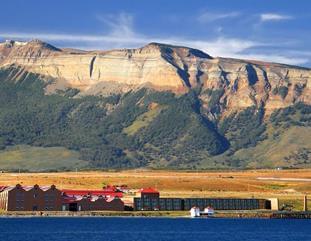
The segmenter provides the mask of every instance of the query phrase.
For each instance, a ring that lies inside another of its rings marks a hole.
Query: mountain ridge
[[[141,48],[104,51],[84,51],[69,49],[60,49],[38,40],[27,43],[7,41],[0,46],[0,169],[13,170],[17,169],[14,163],[23,163],[24,170],[32,170],[35,164],[37,170],[53,169],[53,152],[65,157],[62,163],[59,158],[54,160],[58,168],[72,170],[74,165],[81,165],[85,168],[134,168],[138,167],[195,169],[206,168],[213,169],[226,168],[302,168],[311,166],[310,128],[311,124],[310,70],[281,64],[213,57],[195,49],[155,43],[149,44]],[[24,160],[30,160],[29,155],[35,155],[32,162],[26,163],[12,158],[15,148],[20,149],[27,154]],[[49,157],[48,162],[40,164],[39,160],[46,152]]]
[[[151,43],[136,49],[123,49],[103,51],[79,51],[60,49],[39,40],[33,40],[29,42],[14,44],[14,41],[8,41],[1,45],[0,50],[0,68],[13,65],[22,67],[27,71],[44,76],[53,83],[47,88],[48,92],[54,92],[58,89],[74,88],[79,90],[80,95],[109,95],[113,93],[124,93],[146,87],[161,91],[170,91],[181,94],[187,93],[192,89],[199,89],[203,92],[207,90],[216,90],[223,89],[224,93],[220,97],[225,109],[241,110],[254,104],[258,106],[264,105],[268,114],[278,108],[286,107],[300,101],[311,104],[311,90],[310,85],[311,69],[252,60],[251,61],[219,57],[214,58],[199,50],[186,47],[157,43]],[[284,90],[282,96],[277,94],[279,88]],[[202,94],[202,101],[207,100],[207,96]],[[7,43],[12,43],[9,47]],[[6,48],[11,48],[10,52]]]

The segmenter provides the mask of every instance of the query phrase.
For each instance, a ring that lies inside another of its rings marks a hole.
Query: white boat
[[[190,216],[193,218],[202,216],[209,217],[213,217],[215,212],[213,208],[208,206],[208,207],[205,208],[204,211],[201,212],[199,207],[198,207],[195,206],[190,209]]]
[[[196,217],[200,217],[200,211],[199,207],[194,206],[194,208],[193,206],[190,210],[190,215],[192,218]]]
[[[211,207],[209,206],[207,207],[206,207],[202,213],[201,214],[201,215],[211,217],[215,214],[215,210]]]

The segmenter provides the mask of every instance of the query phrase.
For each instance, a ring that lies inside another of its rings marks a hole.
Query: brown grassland
[[[160,191],[162,197],[216,197],[267,198],[276,197],[280,199],[280,205],[284,203],[293,205],[296,210],[302,209],[302,198],[305,193],[311,195],[311,169],[298,169],[296,170],[258,170],[236,171],[206,171],[202,172],[172,171],[159,171],[137,170],[114,172],[102,172],[98,171],[86,172],[39,173],[0,173],[0,185],[14,185],[18,183],[25,185],[32,185],[36,184],[43,185],[49,185],[54,184],[61,189],[99,189],[107,185],[126,185],[130,188],[136,190],[142,187],[155,187]],[[272,180],[263,180],[260,178],[277,178]],[[284,180],[276,180],[281,177]],[[309,204],[311,209],[311,200]]]

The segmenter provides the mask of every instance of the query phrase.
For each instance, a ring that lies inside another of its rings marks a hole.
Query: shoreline
[[[0,212],[0,218],[35,218],[41,217],[45,218],[52,217],[66,218],[77,217],[101,217],[105,218],[109,217],[114,218],[118,217],[131,218],[129,217],[138,218],[191,218],[189,211],[106,211],[66,212],[62,211],[54,212],[50,211],[26,212],[17,212],[10,211],[6,212]],[[233,219],[311,219],[311,211],[307,212],[297,211],[286,212],[282,211],[274,211],[258,210],[254,211],[250,210],[244,211],[222,211],[216,211],[214,215],[210,217],[203,216],[195,218],[210,218]]]
[[[0,218],[4,218],[33,217],[131,217],[154,218],[191,218],[189,211],[124,211],[120,212],[106,211],[78,212],[62,212],[64,211],[54,212],[45,211],[39,212],[13,212],[9,211],[0,213]],[[271,211],[216,211],[212,218],[244,218],[242,219],[257,218],[268,219],[272,217],[273,214],[278,213]],[[208,218],[203,216],[197,218]],[[293,214],[299,212],[292,212]]]

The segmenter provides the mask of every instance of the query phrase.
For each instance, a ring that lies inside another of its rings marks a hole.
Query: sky
[[[89,50],[94,49],[131,48],[141,47],[151,42],[158,42],[176,45],[181,45],[200,49],[213,56],[253,59],[311,67],[311,0],[177,0],[89,0],[85,1],[81,0],[10,0],[1,2],[0,27],[0,41],[7,39],[21,40],[40,39],[58,47],[71,47]]]

